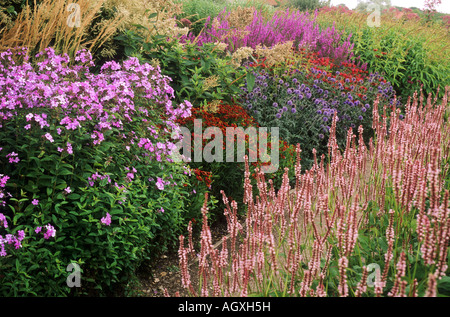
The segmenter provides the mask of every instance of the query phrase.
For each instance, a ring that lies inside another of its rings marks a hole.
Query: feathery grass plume
[[[35,1],[33,9],[28,5],[24,7],[23,11],[19,14],[12,27],[4,30],[0,36],[0,50],[6,50],[10,48],[21,47],[28,47],[31,53],[42,51],[49,46],[53,46],[57,54],[67,54],[72,58],[77,51],[84,48],[93,52],[100,48],[106,40],[113,36],[121,22],[123,16],[119,15],[112,19],[104,22],[98,30],[98,34],[93,38],[89,38],[89,29],[92,25],[93,21],[98,17],[105,0],[98,0],[94,1],[84,0],[75,0],[71,2],[77,9],[72,13],[70,13],[67,1],[61,0],[54,1],[48,0],[44,0],[38,4]],[[79,13],[79,25],[68,23],[69,19],[75,17]]]
[[[206,91],[210,89],[218,86],[220,84],[218,83],[219,77],[216,75],[212,75],[214,76],[207,77],[203,82],[203,90]]]
[[[297,55],[293,50],[294,46],[293,41],[289,41],[284,43],[278,43],[273,46],[269,48],[261,45],[257,45],[255,49],[255,53],[261,58],[265,58],[265,62],[267,66],[272,66],[284,63],[288,63],[296,59]]]
[[[130,29],[135,31],[144,38],[146,42],[150,42],[152,36],[158,34],[170,37],[175,37],[187,34],[189,27],[185,26],[180,28],[177,24],[176,16],[182,13],[182,5],[178,4],[171,0],[147,0],[143,1],[139,0],[128,0],[124,1],[114,0],[106,0],[106,6],[114,8],[124,17],[118,27],[121,30]]]

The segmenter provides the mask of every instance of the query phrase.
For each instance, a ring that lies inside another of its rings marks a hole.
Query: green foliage
[[[393,86],[398,97],[402,97],[402,102],[406,102],[407,97],[412,96],[415,91],[419,91],[422,84],[425,95],[435,94],[439,85],[440,89],[439,96],[442,99],[444,87],[450,85],[450,44],[447,30],[439,23],[428,22],[423,19],[418,20],[404,18],[394,18],[392,14],[388,12],[382,15],[379,27],[370,27],[367,23],[367,14],[353,11],[352,14],[342,14],[338,12],[321,12],[318,16],[318,21],[322,28],[328,27],[334,24],[340,30],[345,30],[346,34],[351,36],[351,41],[354,45],[353,53],[362,62],[367,64],[369,72],[377,72],[383,75]]]
[[[214,148],[214,155],[221,149],[223,153],[212,161],[206,161],[204,155],[199,163],[192,158],[195,153],[195,147],[191,149],[192,161],[190,165],[199,181],[204,183],[210,190],[210,199],[216,199],[220,201],[216,210],[210,210],[209,215],[210,221],[223,220],[222,190],[230,200],[235,200],[240,207],[243,201],[243,193],[245,165],[242,158],[237,155],[242,144],[245,154],[257,160],[250,162],[250,170],[253,176],[256,168],[260,168],[264,165],[259,152],[262,140],[257,124],[252,117],[248,115],[244,109],[238,105],[218,104],[215,109],[193,108],[191,116],[179,121],[180,125],[187,128],[194,135],[198,127],[194,127],[194,120],[201,120],[203,138],[202,155],[204,150],[209,143],[204,134],[207,128],[217,127],[222,132],[223,142],[233,141],[234,156],[232,160],[228,160],[226,145],[222,149]],[[278,149],[279,153],[278,162],[275,172],[265,174],[266,180],[271,180],[275,186],[280,186],[285,167],[293,171],[294,161],[294,152],[293,147],[288,145],[286,141],[279,140]],[[235,129],[236,136],[227,133],[229,128],[242,128],[244,133],[249,132],[252,128],[256,133],[256,139],[250,138],[250,135],[243,137],[238,136]],[[268,149],[268,156],[272,153],[273,149],[277,150],[272,143],[271,131],[269,128],[266,142]],[[212,142],[220,136],[214,136]],[[275,165],[275,162],[268,162]],[[255,148],[257,153],[253,152]]]
[[[181,184],[189,182],[179,165],[150,164],[143,162],[136,164],[134,154],[122,151],[119,132],[113,129],[111,139],[96,146],[85,145],[88,137],[82,131],[72,136],[74,156],[62,155],[56,151],[56,147],[45,146],[38,131],[21,139],[2,133],[2,140],[13,143],[24,163],[9,174],[18,181],[11,185],[11,193],[20,193],[20,199],[14,201],[8,214],[16,230],[25,230],[26,236],[30,236],[23,248],[12,253],[2,262],[3,274],[1,292],[3,296],[31,295],[48,296],[74,294],[113,294],[133,280],[134,273],[141,263],[176,245],[178,236],[185,228],[186,220],[183,215],[189,195],[188,188],[168,186],[163,193],[150,184],[146,179],[173,175],[173,181]],[[67,274],[64,269],[72,261],[78,261],[83,270],[81,274],[82,288],[69,289],[65,284]],[[56,240],[47,241],[34,235],[34,228],[51,222],[57,231]],[[125,166],[133,166],[140,172],[135,174],[133,181],[127,181]],[[111,214],[112,224],[109,228],[99,222],[107,213]],[[106,178],[90,185],[89,176],[99,173]],[[20,264],[20,271],[9,269],[16,262]],[[40,202],[38,206],[31,205],[32,198],[38,198]],[[68,187],[72,188],[70,195],[63,190]]]
[[[240,87],[243,83],[246,72],[244,68],[237,68],[232,65],[230,56],[225,56],[214,43],[204,43],[200,49],[197,44],[189,42],[181,44],[179,40],[175,39],[168,41],[165,36],[155,35],[152,42],[144,42],[143,39],[131,31],[127,32],[116,38],[122,42],[125,48],[125,54],[128,56],[135,56],[139,58],[141,62],[159,63],[162,74],[169,76],[172,80],[171,85],[175,91],[176,101],[188,100],[195,106],[204,106],[212,101],[219,100],[232,103],[235,96],[241,92]]]
[[[330,0],[288,0],[286,4],[287,6],[292,7],[299,10],[300,11],[313,11],[322,7],[330,4]]]
[[[450,78],[449,74],[450,64],[448,60],[437,60],[430,55],[430,48],[426,45],[425,40],[417,37],[408,37],[400,34],[398,29],[391,29],[384,33],[380,39],[379,35],[380,33],[372,28],[365,28],[352,36],[352,40],[355,44],[354,49],[355,55],[360,57],[362,61],[368,64],[368,69],[384,74],[385,78],[391,83],[399,96],[401,96],[404,101],[423,85],[423,91],[427,95],[436,91],[438,86],[441,86],[440,97],[443,96],[443,88],[450,83]]]
[[[179,21],[184,18],[189,19],[192,23],[190,31],[197,35],[198,35],[204,26],[205,20],[209,17],[213,18],[219,15],[225,8],[229,3],[225,0],[212,0],[214,1],[206,0],[178,0],[178,3],[182,3],[183,14],[177,17]]]

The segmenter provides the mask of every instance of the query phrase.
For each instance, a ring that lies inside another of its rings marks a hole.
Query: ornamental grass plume
[[[295,186],[289,179],[289,169],[285,170],[281,186],[276,190],[266,182],[264,173],[256,173],[256,193],[251,182],[247,156],[245,166],[244,201],[247,212],[243,227],[236,219],[236,203],[230,202],[224,192],[225,212],[231,244],[223,244],[220,258],[218,249],[214,250],[204,207],[204,218],[199,265],[199,285],[185,285],[189,277],[186,272],[187,252],[180,236],[180,260],[182,264],[183,285],[193,295],[236,296],[435,296],[438,291],[436,284],[448,271],[445,260],[448,254],[450,212],[448,207],[449,193],[444,187],[447,169],[441,169],[450,159],[449,144],[449,127],[447,119],[449,87],[446,87],[444,99],[439,104],[416,94],[405,105],[406,115],[401,120],[399,110],[393,105],[389,115],[385,106],[383,116],[377,115],[378,102],[373,105],[375,137],[370,140],[368,146],[349,129],[346,147],[342,151],[337,145],[335,133],[338,116],[334,115],[331,127],[329,144],[330,158],[328,162],[315,160],[311,169],[300,174],[300,146],[296,145],[298,158],[295,168]],[[368,285],[368,265],[372,262],[384,266],[383,273],[376,271],[375,283]],[[382,241],[388,250],[379,248],[377,241]],[[424,261],[410,261],[421,256]],[[421,280],[429,274],[428,282]],[[417,217],[417,226],[411,225]],[[425,274],[416,274],[419,270]]]
[[[112,19],[106,20],[99,26],[98,35],[90,37],[88,31],[94,21],[98,16],[106,0],[98,0],[94,1],[84,0],[71,1],[71,4],[78,7],[71,13],[66,1],[60,0],[55,1],[51,0],[42,0],[37,4],[35,0],[33,9],[27,4],[24,8],[18,15],[12,26],[2,31],[0,35],[0,52],[18,47],[28,47],[31,53],[36,53],[42,51],[52,45],[58,54],[69,54],[72,59],[76,52],[82,49],[88,49],[93,52],[100,48],[104,43],[114,35],[118,27],[123,21],[123,15],[118,14]],[[80,23],[73,25],[73,21]],[[79,20],[77,16],[79,13]]]
[[[151,42],[154,35],[164,35],[170,38],[176,37],[182,35],[186,35],[192,23],[187,19],[182,19],[178,22],[184,26],[179,28],[177,25],[176,15],[182,14],[182,5],[172,0],[128,0],[124,1],[112,0],[105,0],[105,7],[117,11],[123,18],[118,28],[122,31],[127,29],[135,31],[144,38],[145,42]]]

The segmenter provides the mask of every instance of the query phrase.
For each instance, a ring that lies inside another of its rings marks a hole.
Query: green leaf
[[[246,78],[247,82],[247,86],[248,92],[251,92],[253,89],[255,84],[255,80],[256,78],[254,74],[249,72],[248,74],[247,72]]]
[[[65,169],[61,169],[58,173],[60,175],[64,175],[62,176],[67,175],[72,175],[73,173],[73,172],[69,170],[64,168]]]
[[[448,276],[443,276],[438,282],[437,288],[438,287],[439,294],[450,296],[450,277]]]
[[[156,12],[152,13],[147,17],[150,19],[152,19],[158,16],[158,13]]]
[[[79,194],[73,193],[69,195],[66,197],[73,200],[78,200],[81,196]]]

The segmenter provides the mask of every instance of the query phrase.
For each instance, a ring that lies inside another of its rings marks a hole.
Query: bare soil
[[[142,297],[165,297],[164,290],[166,289],[170,297],[171,296],[175,296],[178,291],[179,296],[186,297],[191,295],[181,286],[181,273],[179,269],[179,259],[176,250],[174,250],[160,256],[151,266],[143,267],[138,276],[142,287],[138,290]],[[223,236],[228,235],[226,221],[223,221],[210,226],[213,244],[220,243]],[[195,289],[198,282],[198,276],[196,263],[191,263],[189,269],[191,281]],[[193,245],[196,245],[195,240]]]

